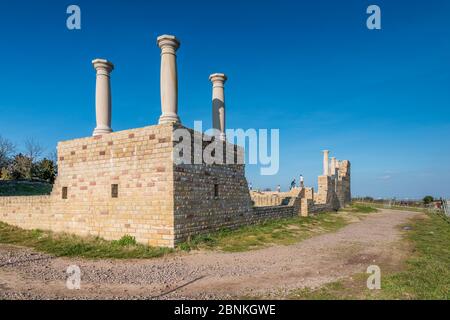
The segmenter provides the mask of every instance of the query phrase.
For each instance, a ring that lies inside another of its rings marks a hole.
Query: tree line
[[[14,143],[7,139],[0,136],[0,180],[6,181],[17,180],[38,180],[53,183],[57,174],[56,155],[56,151],[46,157],[43,156],[45,151],[45,149],[36,141],[32,138],[26,140],[23,147],[23,152],[17,152],[18,148]]]

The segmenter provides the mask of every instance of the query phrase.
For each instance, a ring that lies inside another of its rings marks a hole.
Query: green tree
[[[25,155],[30,161],[30,163],[28,169],[28,173],[26,173],[26,179],[32,179],[36,174],[34,171],[36,170],[38,159],[40,159],[44,149],[37,141],[32,138],[30,138],[25,141]]]
[[[434,198],[433,197],[428,195],[429,196],[425,196],[423,199],[423,202],[426,206],[427,205],[434,201]]]
[[[14,180],[23,179],[31,179],[32,177],[32,162],[31,158],[28,157],[20,153],[13,158],[10,168],[10,171],[12,176]]]
[[[15,150],[15,145],[7,139],[3,138],[0,135],[0,170],[3,168],[7,167],[9,164],[11,159],[10,159],[13,154]]]
[[[33,172],[34,176],[42,180],[49,181],[47,182],[53,183],[55,179],[56,175],[56,171],[55,169],[56,167],[53,161],[46,158],[45,158],[33,165]]]
[[[13,179],[13,177],[8,167],[2,167],[0,171],[0,180],[4,181],[8,181]]]

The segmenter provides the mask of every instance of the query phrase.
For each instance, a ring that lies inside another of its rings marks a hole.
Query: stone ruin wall
[[[299,206],[298,210],[293,208],[295,214],[299,214],[302,216],[306,216],[323,212],[331,211],[335,211],[348,205],[351,201],[350,176],[350,162],[346,160],[336,162],[336,166],[335,171],[327,169],[327,174],[318,177],[318,191],[316,194],[313,188],[307,187],[295,188],[288,192],[271,192],[251,191],[251,197],[256,207],[279,206],[282,200],[293,196],[292,193],[298,190]]]
[[[298,194],[292,193],[286,195],[287,203],[273,206],[253,207],[243,165],[174,164],[172,155],[174,142],[172,136],[174,128],[173,124],[167,124],[117,132],[105,135],[65,141],[58,144],[58,162],[59,174],[49,196],[0,197],[0,221],[26,229],[38,229],[71,233],[82,236],[98,236],[109,240],[118,239],[125,235],[134,236],[138,242],[151,245],[172,247],[194,235],[211,232],[223,228],[236,228],[243,225],[265,221],[269,219],[294,216],[299,209]],[[112,198],[112,185],[118,185],[118,198]],[[233,146],[232,152],[235,159],[242,150]],[[67,199],[63,199],[63,188],[67,188]],[[218,196],[214,197],[217,184]]]
[[[59,173],[50,196],[0,197],[0,221],[26,229],[39,229],[71,233],[83,236],[98,236],[109,240],[118,239],[125,235],[134,236],[138,242],[151,245],[172,247],[194,235],[207,233],[224,228],[236,228],[243,225],[261,222],[269,219],[290,217],[298,215],[304,216],[325,211],[335,210],[350,203],[350,163],[343,160],[338,176],[320,176],[318,194],[311,188],[296,188],[288,192],[249,192],[244,165],[230,164],[219,165],[195,164],[173,164],[173,130],[181,127],[170,124],[164,124],[137,129],[127,130],[104,135],[66,141],[58,143],[58,163]],[[244,150],[227,142],[234,160],[241,155]],[[112,185],[118,185],[118,198],[112,198]],[[67,188],[67,199],[63,199],[63,187]],[[231,155],[224,147],[224,158]]]
[[[90,235],[97,236],[110,240],[118,239],[127,234],[135,237],[139,242],[157,246],[174,246],[173,189],[172,138],[172,125],[159,125],[117,132],[105,135],[67,141],[58,143],[58,167],[59,173],[50,196],[0,197],[0,220],[26,229],[40,229],[72,233],[82,236]],[[112,198],[112,184],[118,184],[118,198]],[[62,188],[67,186],[67,199],[62,199]]]
[[[350,162],[347,160],[343,160],[340,164],[338,174],[336,178],[336,192],[339,203],[342,208],[351,202],[351,185]]]
[[[245,176],[245,164],[236,164],[210,165],[204,163],[200,164],[174,164],[174,195],[175,244],[184,241],[195,235],[208,233],[225,228],[237,228],[244,225],[256,223],[276,218],[289,217],[294,215],[293,208],[292,193],[284,205],[281,203],[274,206],[258,207],[253,206],[247,180]],[[223,159],[233,160],[235,164],[238,158],[243,159],[244,151],[241,147],[225,142],[218,142],[223,144]],[[210,142],[203,141],[202,152]],[[190,163],[194,162],[195,153],[192,151]],[[188,129],[193,137],[195,131]],[[193,141],[190,149],[194,150]]]

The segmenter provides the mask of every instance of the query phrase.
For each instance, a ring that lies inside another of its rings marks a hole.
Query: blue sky
[[[194,120],[203,120],[206,127],[211,123],[211,85],[207,77],[213,72],[224,72],[230,77],[226,85],[227,126],[234,128],[280,128],[280,170],[277,176],[262,177],[255,166],[247,166],[247,177],[255,187],[274,187],[279,183],[285,189],[294,176],[304,175],[306,184],[315,186],[322,167],[322,149],[330,149],[335,157],[352,161],[352,186],[354,195],[419,198],[427,194],[450,197],[450,110],[450,1],[369,1],[357,0],[335,1],[130,1],[2,1],[0,5],[0,135],[21,145],[26,138],[33,137],[52,152],[58,141],[91,135],[95,122],[94,104],[95,74],[90,61],[98,57],[110,59],[117,67],[112,75],[113,110],[113,130],[119,130],[155,124],[160,114],[159,78],[160,52],[155,39],[159,34],[174,34],[182,41],[178,55],[179,81],[179,113],[183,123],[192,128]],[[66,28],[66,7],[71,4],[79,5],[82,13],[82,30],[72,32]],[[366,7],[371,4],[379,4],[382,14],[382,30],[366,29]]]

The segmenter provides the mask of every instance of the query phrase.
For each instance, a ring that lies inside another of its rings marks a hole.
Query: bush
[[[116,244],[120,246],[125,246],[136,245],[137,243],[135,237],[128,235],[124,235],[121,239],[113,241],[112,240],[113,244]]]
[[[44,158],[44,159],[40,161],[36,164],[33,167],[33,176],[41,180],[47,181],[51,183],[53,183],[55,179],[56,175],[55,165],[54,162],[48,159]]]
[[[17,180],[22,179],[31,179],[32,177],[32,159],[20,153],[13,158],[10,169],[11,174],[13,178],[13,179]]]
[[[0,172],[0,180],[7,181],[12,180],[13,178],[12,174],[11,174],[10,170],[7,169],[9,168],[3,167]]]

